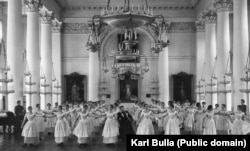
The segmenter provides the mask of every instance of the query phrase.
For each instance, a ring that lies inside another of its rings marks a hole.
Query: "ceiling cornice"
[[[162,10],[193,10],[196,8],[192,5],[168,5],[164,6],[160,5],[161,6],[152,6],[152,7],[155,11]],[[105,6],[68,6],[64,8],[64,11],[89,11],[98,10],[98,11],[102,10]]]

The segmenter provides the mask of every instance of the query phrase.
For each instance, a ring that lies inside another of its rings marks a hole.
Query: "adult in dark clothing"
[[[242,112],[246,115],[247,114],[246,111],[247,113],[246,109],[247,111],[247,106],[245,104],[245,100],[243,99],[241,99],[241,103],[240,107]]]
[[[130,113],[129,112],[124,110],[124,106],[120,106],[120,112],[118,114],[118,119],[120,127],[119,128],[120,138],[124,141],[126,140],[126,136],[129,135],[133,135],[134,133],[132,126],[132,123],[133,119]]]
[[[15,126],[15,133],[17,134],[21,133],[21,125],[24,118],[25,113],[25,109],[24,108],[21,104],[21,102],[19,99],[17,102],[17,106],[15,108],[16,121]]]

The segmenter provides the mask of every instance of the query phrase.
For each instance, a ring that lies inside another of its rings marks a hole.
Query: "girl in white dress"
[[[235,115],[235,120],[233,122],[232,135],[243,135],[243,123],[244,123],[242,119],[243,115],[244,117],[244,112],[241,111],[241,107],[239,104],[237,107],[237,111],[233,114]]]
[[[194,114],[195,112],[194,103],[189,107],[187,107],[186,115],[184,123],[185,129],[185,133],[188,134],[192,134],[194,123]]]
[[[158,122],[157,121],[158,125],[158,130],[159,134],[162,134],[164,132],[163,128],[164,124],[163,126],[164,122],[164,121],[162,117],[167,110],[165,107],[165,103],[164,102],[160,102],[161,105],[159,109],[159,116],[157,120]]]
[[[218,112],[219,114],[219,118],[217,124],[218,125],[217,130],[217,134],[224,135],[228,135],[229,133],[230,123],[231,123],[229,114],[228,113],[226,110],[226,105],[224,104],[222,104],[222,110]]]
[[[63,113],[62,110],[62,106],[59,106],[58,109],[57,117],[57,121],[55,127],[55,132],[54,136],[55,138],[55,142],[59,145],[63,145],[63,143],[67,141],[69,136],[70,136],[71,132],[71,129],[67,123],[67,120],[64,118],[68,115],[73,111],[75,110],[75,109],[71,111]]]
[[[141,115],[140,120],[141,121],[137,129],[137,130],[136,134],[139,135],[153,135],[155,134],[154,129],[151,118],[152,112],[153,111],[150,111],[147,104],[145,104],[144,107],[144,111],[141,112],[142,117]]]
[[[88,122],[87,117],[89,116],[88,107],[87,105],[84,105],[83,110],[78,113],[77,119],[79,119],[80,117],[80,119],[76,127],[73,132],[73,133],[78,139],[78,143],[80,148],[84,147],[88,142],[88,140],[90,136],[89,134],[90,128],[88,125]]]
[[[218,135],[218,131],[221,130],[221,125],[219,124],[220,116],[220,115],[216,113],[219,113],[219,104],[215,104],[215,109],[213,110],[215,115],[214,114],[214,119],[216,127],[217,133]]]
[[[113,105],[110,105],[110,107],[108,111],[104,114],[107,118],[104,126],[102,135],[103,137],[103,143],[108,145],[117,143],[118,141],[119,130],[117,121],[116,120],[116,116],[117,112],[114,111]]]
[[[204,117],[204,110],[202,108],[200,103],[197,103],[196,106],[197,108],[194,115],[194,134],[201,135],[203,132],[202,122]]]
[[[32,108],[30,105],[28,108],[28,114],[27,112],[22,123],[21,128],[23,128],[22,133],[23,138],[24,136],[24,145],[22,146],[26,147],[28,145],[33,146],[33,145],[38,143],[38,138],[39,136],[37,130],[37,126],[35,120],[35,118],[40,116],[41,115],[37,115],[32,112]],[[28,119],[28,121],[25,125],[25,123]]]
[[[207,109],[207,112],[205,114],[205,118],[203,120],[203,134],[206,135],[216,135],[216,129],[214,119],[214,114],[212,105],[209,105]]]
[[[51,105],[49,102],[47,105],[47,108],[44,112],[46,117],[45,128],[46,131],[49,135],[54,133],[55,123],[55,113],[54,115],[52,108],[51,110]]]
[[[36,107],[37,109],[36,114],[41,116],[36,117],[35,121],[36,120],[37,127],[37,131],[39,134],[39,140],[42,141],[43,139],[44,134],[45,130],[45,124],[44,111],[41,110],[40,105],[41,104],[37,104]]]
[[[165,131],[165,135],[180,135],[180,125],[179,116],[177,110],[174,109],[174,105],[173,104],[169,104],[169,109],[166,115],[163,116],[169,115],[168,116],[169,118],[166,125]]]

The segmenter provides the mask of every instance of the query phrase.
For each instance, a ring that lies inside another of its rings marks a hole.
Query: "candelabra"
[[[46,83],[46,79],[44,76],[44,83],[40,84],[42,85],[40,86],[44,88],[44,92],[40,91],[40,94],[45,96],[44,99],[45,97],[45,104],[47,104],[46,101],[47,103],[46,98],[47,95],[51,95],[51,92],[48,92],[46,91],[47,87],[51,86],[50,85]]]
[[[31,105],[32,99],[32,95],[37,93],[37,91],[32,91],[32,86],[36,85],[36,83],[34,82],[32,82],[32,75],[30,74],[24,74],[29,77],[29,81],[27,82],[25,82],[25,86],[26,84],[29,88],[29,90],[24,92],[25,94],[29,95],[29,105]]]
[[[58,104],[58,96],[62,94],[61,93],[59,90],[61,89],[61,84],[60,86],[58,80],[56,85],[54,85],[54,87],[56,90],[57,91],[52,93],[56,95],[57,102]]]
[[[225,96],[226,99],[228,97],[226,97],[228,93],[231,93],[231,90],[227,90],[227,85],[231,84],[229,83],[231,82],[226,80],[226,76],[222,77],[224,78],[224,80],[218,83],[224,86],[224,90],[219,90],[218,93],[223,93]],[[226,100],[226,102],[227,102],[227,101]]]
[[[158,83],[159,83],[157,79],[156,78],[152,78],[150,89],[150,93],[154,99],[158,99],[157,98],[159,95],[159,88]]]
[[[196,88],[199,90],[195,93],[198,95],[200,103],[201,101],[202,100],[205,98],[202,98],[202,94],[205,94],[203,90],[202,92],[201,90],[204,86],[202,83],[202,81],[199,81],[197,86],[196,84]],[[203,95],[203,97],[204,97],[204,96]]]
[[[107,80],[106,82],[104,78],[100,83],[99,86],[99,93],[100,99],[107,99],[105,97],[107,94],[108,87],[107,84]]]
[[[246,76],[243,78],[241,78],[241,82],[242,81],[246,83],[246,89],[240,89],[240,92],[247,94],[246,95],[247,104],[248,112],[250,112],[249,109],[249,98],[250,90],[248,85],[250,81],[249,73],[250,71],[246,71]]]
[[[208,88],[209,86],[211,90],[210,91],[206,91],[206,93],[210,94],[211,96],[216,93],[218,93],[218,90],[213,90],[213,87],[217,85],[217,83],[215,83],[212,81],[216,79],[213,75],[211,79],[210,78],[210,83],[207,84]],[[213,102],[213,97],[211,97],[211,102]]]
[[[4,88],[0,87],[0,94],[6,95],[7,99],[8,97],[8,95],[15,92],[13,87],[13,90],[9,90],[8,88],[8,84],[13,82],[13,78],[10,76],[8,76],[8,71],[9,73],[10,69],[11,68],[7,67],[4,69],[3,68],[4,74],[0,79],[0,83],[3,83],[4,84]],[[5,110],[5,107],[2,108]]]

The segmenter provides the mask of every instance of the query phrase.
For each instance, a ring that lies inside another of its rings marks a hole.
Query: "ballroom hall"
[[[126,136],[134,134],[139,135],[245,135],[250,133],[250,48],[249,44],[250,26],[250,0],[245,0],[0,0],[0,150],[6,151],[19,150],[55,151],[66,150],[82,150],[105,151],[126,150]]]

